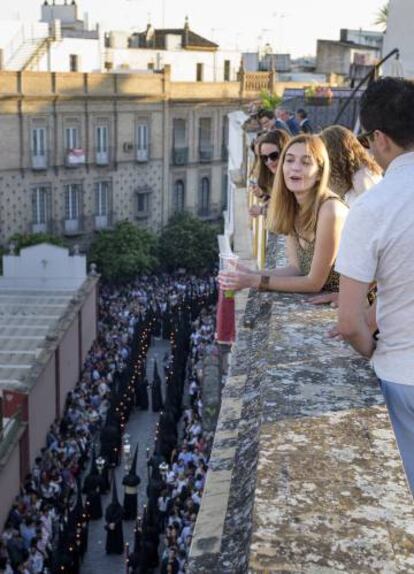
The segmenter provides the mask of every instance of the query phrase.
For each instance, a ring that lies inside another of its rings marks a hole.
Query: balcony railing
[[[32,155],[32,169],[37,171],[38,170],[46,170],[47,168],[47,156],[45,155]]]
[[[188,162],[188,156],[189,148],[187,147],[179,147],[181,148],[176,147],[178,148],[173,148],[172,153],[172,161],[173,165],[186,165]]]
[[[108,148],[104,150],[100,149],[96,149],[95,152],[95,161],[96,165],[101,166],[105,166],[109,164],[110,162],[110,149]]]
[[[113,227],[116,219],[115,212],[111,211],[104,215],[96,215],[96,214],[92,216],[92,225],[94,225],[94,229],[96,230],[109,229]]]
[[[213,154],[214,150],[212,145],[200,145],[199,152],[199,158],[200,162],[211,162],[213,159]]]
[[[66,151],[65,162],[66,167],[74,168],[79,167],[85,165],[86,161],[86,154],[84,148],[73,148]]]
[[[87,218],[80,214],[77,218],[65,219],[65,217],[62,221],[62,225],[63,233],[68,236],[75,235],[79,235],[85,233],[85,225]]]
[[[47,222],[43,223],[33,223],[32,226],[32,233],[35,234],[42,233],[46,233],[49,231],[49,227]]]
[[[149,161],[149,157],[150,155],[148,146],[147,148],[137,148],[136,150],[135,157],[137,162],[141,163]]]

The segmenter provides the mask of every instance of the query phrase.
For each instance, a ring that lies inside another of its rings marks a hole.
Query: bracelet
[[[268,275],[261,275],[260,282],[258,288],[259,291],[269,291],[270,276]]]

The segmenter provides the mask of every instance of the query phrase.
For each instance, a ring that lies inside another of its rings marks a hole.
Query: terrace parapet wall
[[[388,416],[377,381],[369,365],[345,344],[328,338],[327,330],[335,322],[335,310],[311,306],[304,295],[251,293],[237,295],[238,335],[232,350],[229,376],[223,389],[221,409],[204,493],[191,548],[190,572],[200,574],[284,573],[319,574],[409,573],[414,571],[414,507]]]

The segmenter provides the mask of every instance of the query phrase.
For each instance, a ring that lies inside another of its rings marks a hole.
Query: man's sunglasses
[[[274,161],[278,160],[280,156],[280,152],[276,151],[275,151],[268,154],[261,154],[260,156],[261,160],[263,163],[267,163],[269,160],[274,162]]]
[[[376,130],[374,129],[372,130],[360,133],[357,137],[357,138],[360,143],[364,148],[369,149],[370,147],[370,139],[373,134]]]

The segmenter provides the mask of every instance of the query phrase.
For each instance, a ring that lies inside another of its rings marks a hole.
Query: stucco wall
[[[78,380],[80,371],[79,358],[79,342],[78,335],[79,324],[78,319],[76,316],[68,329],[59,346],[59,361],[60,383],[60,411],[63,412],[65,401],[67,394],[75,385]]]
[[[55,376],[55,359],[54,353],[50,358],[42,373],[30,392],[29,399],[29,458],[30,466],[33,464],[35,457],[39,455],[40,449],[45,446],[46,433],[50,425],[53,421],[56,415],[56,399]]]
[[[96,318],[97,306],[96,297],[97,293],[96,291],[97,287],[95,286],[93,290],[89,294],[81,310],[82,322],[82,327],[81,331],[82,335],[82,361],[84,361],[89,350],[96,336],[97,316]]]

